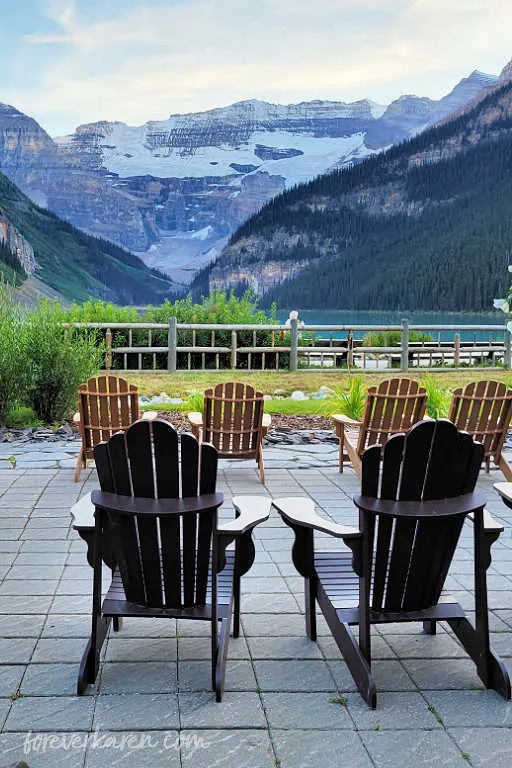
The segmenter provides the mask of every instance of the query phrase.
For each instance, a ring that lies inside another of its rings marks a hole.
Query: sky
[[[0,0],[0,102],[9,103],[35,118],[53,137],[71,133],[77,125],[98,120],[119,120],[133,125],[166,118],[171,114],[203,110],[253,98],[284,104],[314,99],[353,101],[367,97],[384,105],[407,92],[438,99],[474,69],[496,75],[511,58],[512,1],[503,0],[146,0]]]

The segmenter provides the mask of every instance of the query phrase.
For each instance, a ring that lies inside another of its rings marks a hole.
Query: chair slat
[[[181,527],[181,516],[168,516],[160,518],[160,530],[162,550],[162,564],[165,594],[166,599],[165,602],[166,607],[175,608],[181,608],[183,604],[182,596]]]
[[[395,610],[400,611],[402,608],[402,602],[407,576],[409,572],[411,550],[416,530],[417,523],[415,520],[401,519],[397,519],[395,523],[391,554],[389,562],[389,570],[384,605],[385,609],[391,611]]]
[[[200,449],[200,483],[199,494],[215,493],[218,461],[218,452],[211,444],[203,443]]]
[[[187,433],[181,433],[181,485],[182,489],[181,494],[184,497],[195,496],[198,492],[198,476],[199,448],[197,440],[191,435]]]
[[[165,604],[163,592],[163,577],[159,554],[159,550],[158,517],[136,516],[139,539],[139,545],[146,596],[146,602],[148,606],[162,608]]]
[[[457,454],[459,445],[458,432],[455,426],[447,420],[439,420],[436,425],[431,447],[431,454],[427,469],[423,492],[423,496],[427,499],[438,499],[447,498],[459,495],[458,479],[453,470],[454,466],[458,460]]]
[[[111,522],[112,540],[115,545],[116,558],[122,578],[126,596],[129,601],[141,604],[146,604],[147,597],[144,588],[140,555],[138,531],[135,517],[122,515],[113,512],[108,515]]]
[[[430,457],[432,439],[436,428],[436,421],[419,423],[408,432],[404,454],[401,479],[398,498],[402,500],[420,500],[422,497],[426,471]]]
[[[108,449],[112,473],[115,483],[115,492],[122,495],[132,495],[132,490],[131,477],[129,469],[128,456],[125,433],[118,433],[109,440]],[[100,475],[100,486],[102,482],[102,476]],[[99,473],[99,468],[97,465],[97,470]]]
[[[155,496],[154,472],[153,468],[152,447],[152,443],[150,431],[152,426],[150,422],[143,421],[139,421],[134,423],[126,433],[126,441],[130,464],[130,469],[132,481],[133,495],[150,498]]]
[[[169,429],[169,425],[165,422],[158,420],[152,422],[155,468],[156,490],[158,498],[179,498],[179,464],[178,435],[177,431],[173,428]]]
[[[213,527],[216,519],[216,515],[215,511],[208,510],[198,514],[198,531],[197,554],[196,587],[195,602],[200,605],[206,602],[207,587],[209,582],[210,568],[211,543]]]
[[[183,533],[183,603],[184,607],[192,606],[195,601],[196,571],[196,561],[197,551],[196,547],[197,535],[197,520],[198,514],[184,515],[182,521]]]

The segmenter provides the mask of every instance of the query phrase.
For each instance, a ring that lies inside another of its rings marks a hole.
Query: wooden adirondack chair
[[[211,443],[217,448],[219,456],[225,458],[255,458],[260,472],[261,482],[265,483],[262,441],[271,423],[271,416],[263,413],[264,403],[263,394],[248,384],[230,382],[218,384],[215,388],[206,390],[204,397],[204,413],[190,412],[188,416],[193,434],[198,438]]]
[[[415,381],[407,378],[396,378],[388,380],[383,380],[378,387],[369,387],[363,418],[359,422],[340,413],[332,416],[339,441],[339,471],[343,473],[343,461],[350,460],[359,478],[361,477],[361,457],[366,448],[372,445],[382,443],[393,434],[407,431],[411,426],[424,418],[427,402],[426,390]]]
[[[502,450],[512,418],[512,391],[508,390],[505,384],[494,380],[482,380],[468,384],[463,388],[456,389],[453,394],[450,407],[449,418],[459,429],[467,431],[477,441],[484,445],[486,471],[489,472],[491,458],[501,470],[508,481],[512,481],[512,469],[508,463],[502,455]]]
[[[376,688],[371,669],[371,623],[421,621],[427,634],[435,634],[436,622],[442,620],[447,622],[477,666],[477,671],[484,684],[510,700],[510,682],[506,669],[489,645],[486,571],[491,562],[491,546],[503,529],[484,509],[485,498],[474,490],[484,451],[467,433],[460,432],[447,420],[419,422],[406,434],[393,435],[383,446],[371,446],[362,457],[362,494],[353,498],[360,515],[359,529],[337,524],[316,515],[311,499],[280,499],[273,502],[286,523],[294,530],[293,562],[305,580],[306,610],[306,629],[310,639],[316,639],[315,601],[317,601],[362,696],[371,707],[376,707]],[[475,627],[468,621],[461,606],[443,593],[443,586],[466,518],[473,525],[475,557]],[[314,529],[339,538],[351,551],[315,552],[313,536]],[[359,625],[358,642],[348,625]]]
[[[204,442],[201,446],[191,434],[179,434],[165,421],[146,422],[141,420],[95,447],[94,452],[101,490],[91,492],[91,500],[96,509],[93,541],[89,541],[89,557],[93,564],[94,576],[91,636],[81,663],[77,687],[79,695],[97,677],[101,649],[112,618],[118,630],[122,616],[179,618],[210,621],[211,627],[212,684],[218,702],[222,697],[232,614],[234,636],[239,635],[240,578],[252,565],[255,552],[252,537],[252,529],[270,515],[270,500],[263,497],[241,497],[233,500],[237,518],[224,524],[218,524],[218,508],[223,504],[223,495],[216,492],[217,450]],[[102,560],[112,569],[113,578],[102,602]],[[235,550],[227,552],[226,547],[235,540]],[[145,651],[141,642],[141,657]]]
[[[132,423],[140,418],[144,418],[150,420],[156,418],[157,412],[147,412],[143,413],[139,412],[138,389],[133,385],[129,385],[125,379],[110,375],[103,375],[90,378],[87,383],[80,385],[78,393],[78,399],[79,411],[75,415],[73,420],[80,429],[82,444],[75,468],[75,482],[79,481],[81,470],[87,468],[87,461],[93,458],[94,448],[98,443],[109,439],[112,435],[121,430],[126,430]]]

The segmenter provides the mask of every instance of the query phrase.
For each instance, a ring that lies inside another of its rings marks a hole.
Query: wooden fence
[[[295,370],[302,368],[310,370],[347,368],[357,370],[395,369],[405,371],[412,368],[433,369],[470,367],[474,369],[498,367],[511,369],[511,335],[504,325],[411,325],[405,318],[400,325],[304,325],[294,318],[285,325],[217,324],[181,324],[171,317],[168,323],[73,323],[74,327],[98,331],[98,342],[105,345],[105,370],[152,372],[167,372],[207,370]],[[398,331],[401,342],[395,346],[365,346],[355,335]],[[410,341],[410,331],[422,333],[422,341]],[[461,340],[461,332],[473,334],[473,340]],[[441,334],[450,336],[449,340],[441,340]],[[477,335],[486,337],[484,341],[477,339]]]

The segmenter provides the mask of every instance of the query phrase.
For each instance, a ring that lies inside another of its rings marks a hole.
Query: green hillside
[[[164,276],[148,268],[138,257],[107,241],[87,235],[31,201],[4,175],[0,173],[0,214],[7,218],[33,248],[37,266],[35,276],[71,300],[83,301],[91,296],[126,304],[160,303],[165,297],[174,294],[176,286]],[[16,258],[9,255],[9,250],[4,246],[0,250],[0,270],[8,277],[16,276],[19,283],[25,273],[16,265]]]

